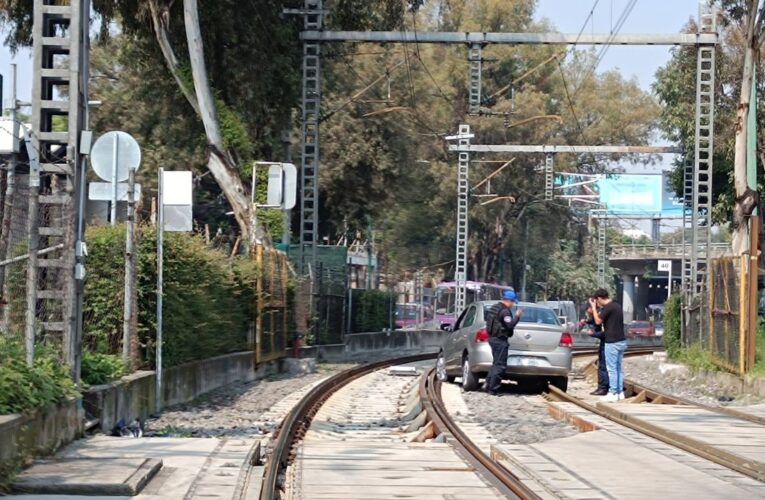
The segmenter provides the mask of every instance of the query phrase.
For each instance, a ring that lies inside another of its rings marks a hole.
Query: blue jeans
[[[490,345],[492,353],[493,361],[492,365],[489,370],[486,382],[488,392],[496,392],[500,390],[502,383],[502,379],[507,367],[508,351],[508,339],[505,337],[491,337],[488,341]]]
[[[610,343],[605,343],[605,350],[606,364],[608,373],[609,385],[609,393],[614,394],[622,393],[624,380],[623,369],[622,365],[624,353],[627,347],[626,340]]]

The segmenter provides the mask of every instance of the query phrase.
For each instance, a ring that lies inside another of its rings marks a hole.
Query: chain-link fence
[[[709,341],[709,312],[708,297],[704,294],[684,300],[683,309],[682,327],[684,345],[699,344],[703,346],[707,346]]]
[[[0,287],[2,287],[2,318],[0,325],[3,335],[3,347],[6,351],[11,350],[17,353],[23,351],[26,357],[32,357],[26,353],[31,347],[25,338],[26,289],[27,263],[27,252],[28,176],[17,175],[9,169],[3,172],[3,181],[0,187],[0,196],[3,202],[0,206],[2,211],[0,230],[0,259],[3,264],[0,268]],[[9,351],[0,354],[7,356]]]
[[[257,363],[278,359],[285,356],[289,334],[288,312],[289,302],[289,281],[287,259],[286,254],[273,249],[256,246],[253,252],[253,256],[258,266],[257,295],[257,308],[255,312],[255,337],[254,342],[256,359]]]
[[[755,298],[750,296],[748,286],[750,272],[756,272],[756,262],[751,261],[747,255],[739,257],[724,257],[711,260],[709,264],[709,307],[710,317],[708,330],[710,351],[714,362],[735,373],[742,374],[747,372],[754,362],[755,349],[753,344],[756,333],[750,324],[751,302]]]

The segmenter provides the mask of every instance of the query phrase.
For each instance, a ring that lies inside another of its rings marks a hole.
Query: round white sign
[[[112,131],[104,134],[97,140],[91,150],[90,157],[93,169],[100,178],[107,182],[122,182],[128,179],[129,169],[137,170],[141,162],[141,150],[136,140],[130,135],[121,131]]]

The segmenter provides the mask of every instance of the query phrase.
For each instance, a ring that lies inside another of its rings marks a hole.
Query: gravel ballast
[[[318,365],[316,373],[296,376],[283,374],[256,381],[245,383],[235,383],[203,395],[191,402],[178,405],[165,409],[159,417],[146,422],[145,435],[184,437],[255,437],[270,433],[278,422],[270,410],[281,401],[310,386],[353,365]]]
[[[560,438],[568,437],[579,433],[578,429],[564,422],[558,421],[549,415],[546,402],[540,395],[521,391],[514,385],[504,384],[500,396],[492,396],[482,391],[468,392],[463,392],[463,398],[473,419],[486,428],[494,439],[503,444],[526,444],[537,443]]]
[[[660,357],[645,356],[643,357],[625,358],[624,363],[625,377],[653,389],[703,404],[713,406],[743,406],[762,403],[763,398],[749,394],[744,394],[726,387],[705,377],[695,375],[693,371],[684,366],[668,362]]]

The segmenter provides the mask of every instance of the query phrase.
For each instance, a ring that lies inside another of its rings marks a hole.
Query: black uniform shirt
[[[520,320],[520,316],[517,315],[513,317],[511,310],[500,301],[491,308],[491,315],[489,324],[490,328],[490,335],[494,337],[507,338],[512,337],[514,333],[514,328]]]

